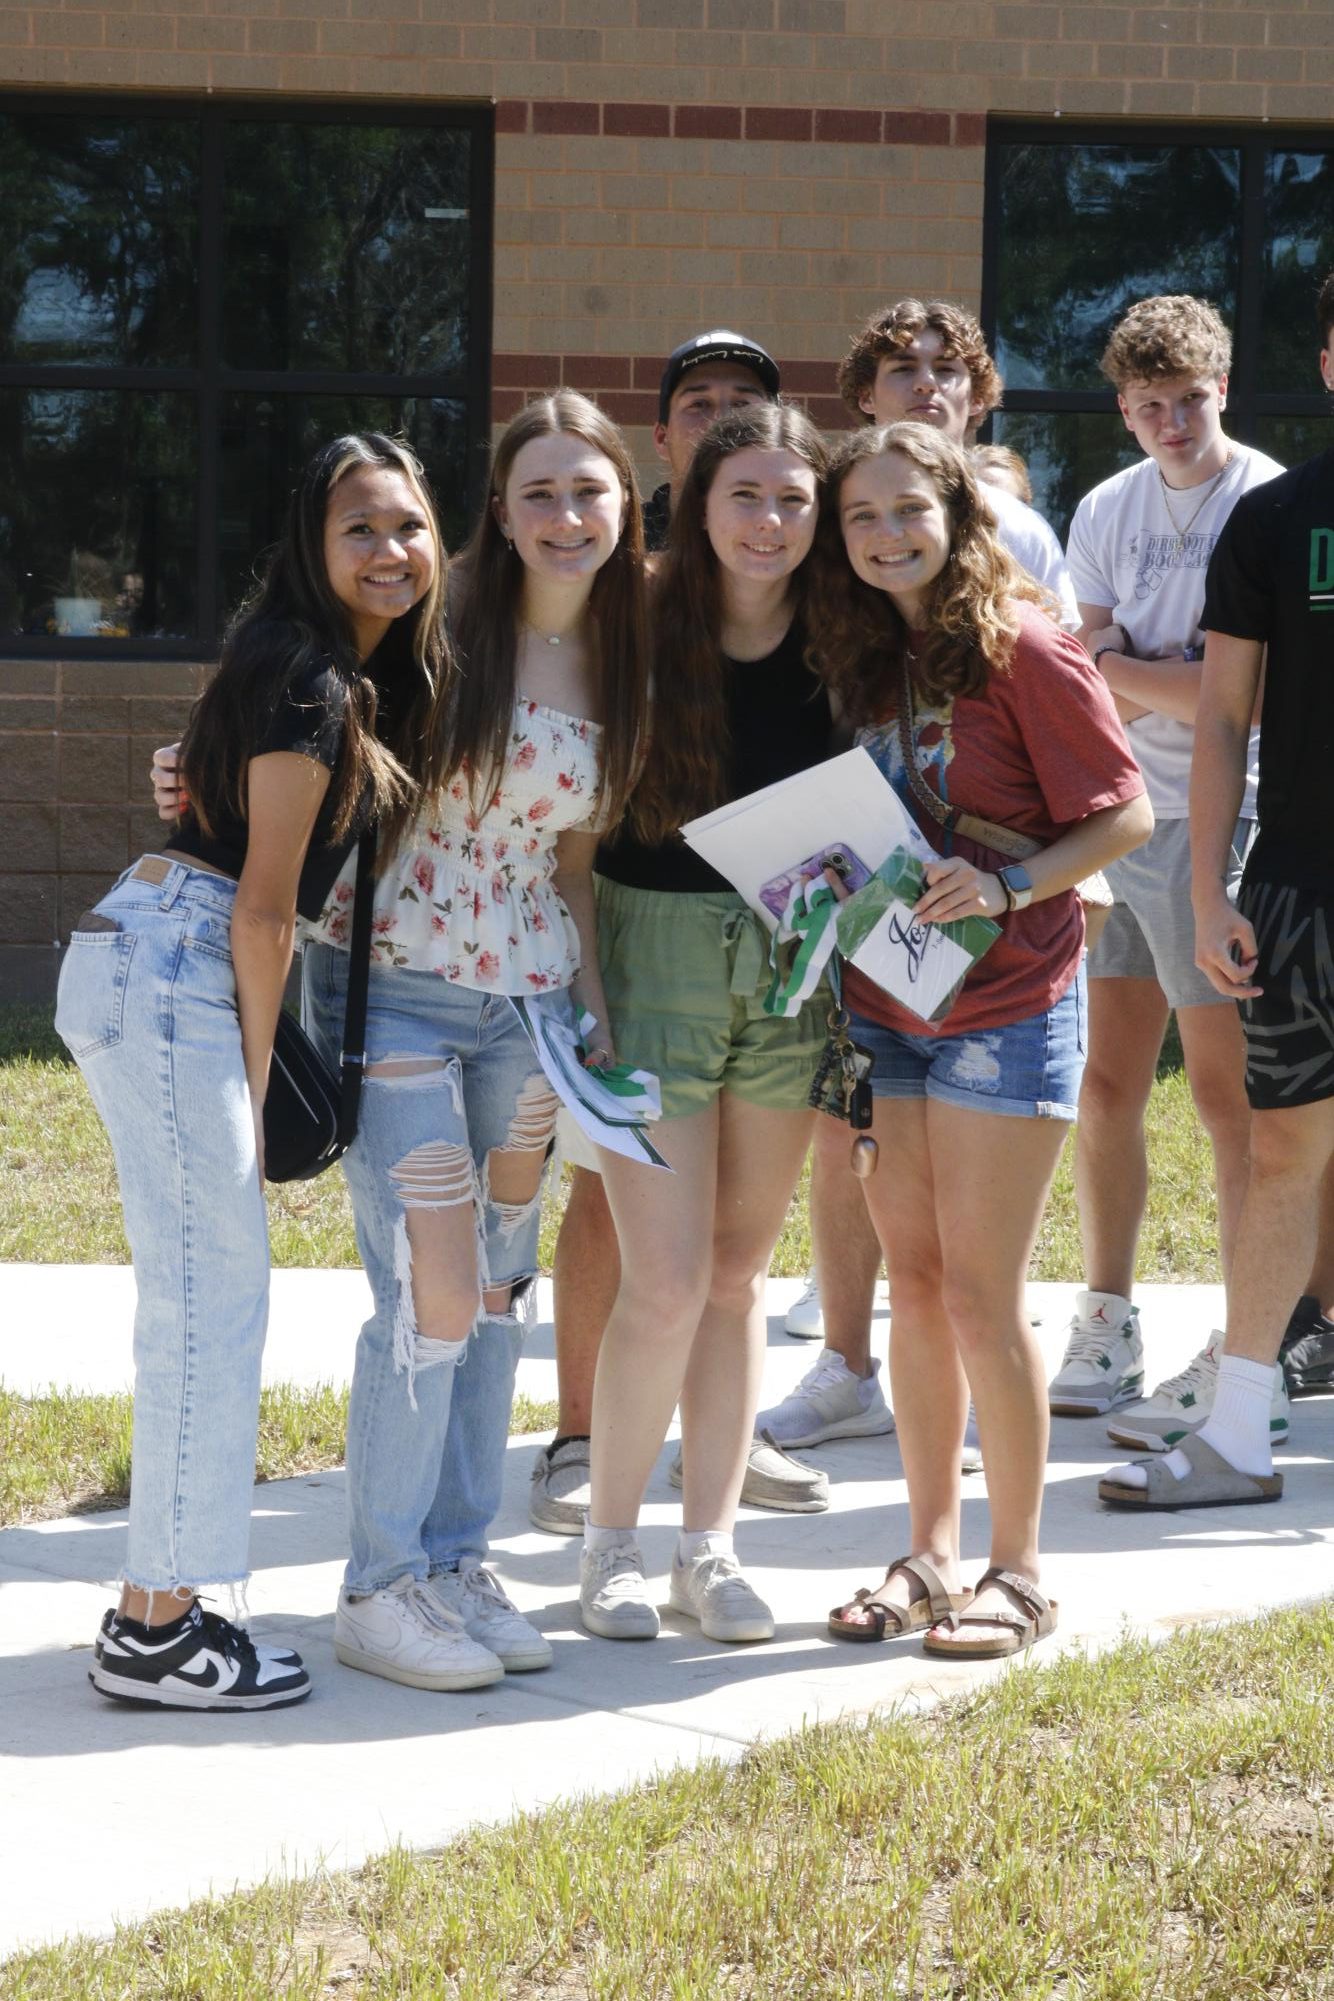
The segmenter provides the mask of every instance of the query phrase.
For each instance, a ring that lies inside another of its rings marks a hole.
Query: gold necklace
[[[1197,518],[1212,497],[1217,486],[1231,462],[1233,454],[1230,448],[1223,464],[1206,483],[1206,490],[1184,524],[1179,524],[1174,514],[1169,497],[1170,491],[1160,466],[1158,473],[1164,507],[1176,538],[1168,559],[1173,562],[1179,561],[1183,553],[1185,539]]]

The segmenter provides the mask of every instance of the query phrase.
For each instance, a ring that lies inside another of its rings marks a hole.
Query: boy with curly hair
[[[1223,428],[1231,353],[1229,331],[1211,304],[1186,294],[1141,299],[1115,325],[1101,361],[1124,422],[1145,456],[1084,496],[1071,523],[1068,557],[1079,601],[1082,637],[1112,690],[1146,781],[1157,824],[1148,843],[1107,870],[1115,905],[1089,959],[1089,1049],[1077,1130],[1075,1166],[1086,1272],[1062,1365],[1048,1388],[1052,1411],[1068,1415],[1108,1415],[1112,1439],[1161,1453],[1201,1425],[1211,1410],[1217,1377],[1216,1341],[1144,1401],[1142,1341],[1132,1298],[1137,1244],[1148,1190],[1144,1119],[1169,1012],[1175,1010],[1189,1088],[1214,1154],[1222,1267],[1226,1280],[1248,1173],[1249,1122],[1239,1017],[1194,963],[1188,812],[1196,707],[1200,694],[1206,569],[1218,537],[1240,496],[1282,471],[1273,459],[1228,437]],[[1234,895],[1254,830],[1258,732],[1253,729],[1225,879]],[[1271,1384],[1274,1437],[1286,1436],[1288,1411],[1279,1370]]]

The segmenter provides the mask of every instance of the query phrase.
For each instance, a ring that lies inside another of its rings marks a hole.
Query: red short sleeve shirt
[[[1048,845],[1093,812],[1126,802],[1145,790],[1108,687],[1081,645],[1033,606],[1022,606],[1020,631],[1009,672],[995,673],[981,695],[916,706],[916,760],[925,782],[945,801]],[[848,1004],[871,1019],[904,1033],[949,1036],[1005,1025],[1047,1010],[1062,996],[1077,974],[1084,942],[1083,909],[1073,889],[1001,918],[1001,935],[970,973],[953,1007],[941,1022],[930,1025],[900,1006],[851,965],[844,972]],[[895,715],[860,732],[859,738],[932,844],[941,854],[957,854],[990,872],[1010,858],[958,836],[953,839],[913,801],[906,782]]]

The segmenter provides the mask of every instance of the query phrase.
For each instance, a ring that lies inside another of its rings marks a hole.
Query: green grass
[[[0,1009],[0,1262],[128,1262],[110,1147],[78,1070],[63,1056],[47,1009]],[[1140,1279],[1218,1282],[1216,1219],[1208,1143],[1193,1111],[1174,1035],[1165,1050],[1148,1116],[1148,1142],[1153,1169],[1138,1269]],[[340,1167],[314,1181],[269,1189],[271,1252],[276,1266],[356,1267],[357,1257],[349,1199]],[[1038,1280],[1076,1280],[1082,1271],[1070,1147],[1066,1146],[1040,1235],[1031,1275]],[[807,1178],[803,1175],[770,1266],[776,1276],[801,1276],[810,1267]],[[564,1199],[563,1186],[552,1185],[545,1199],[539,1253],[542,1269],[549,1272]]]
[[[0,1460],[0,1527],[68,1513],[120,1506],[129,1498],[132,1404],[129,1394],[50,1393],[29,1399],[0,1386],[0,1434],[6,1445]],[[261,1481],[287,1478],[343,1464],[348,1391],[326,1384],[307,1390],[284,1384],[261,1390],[257,1477]],[[514,1400],[510,1423],[511,1436],[546,1429],[556,1424],[556,1406],[519,1394]]]
[[[111,1942],[74,1942],[0,1966],[0,2001],[498,2001],[996,2001],[1329,2001],[1334,1976],[1334,1610],[1329,1604],[1220,1630],[1186,1632],[1158,1649],[1133,1640],[1093,1663],[1074,1657],[1006,1677],[976,1697],[918,1720],[872,1720],[816,1729],[609,1799],[575,1803],[464,1838],[430,1857],[395,1851],[359,1872],[238,1894],[120,1930]]]

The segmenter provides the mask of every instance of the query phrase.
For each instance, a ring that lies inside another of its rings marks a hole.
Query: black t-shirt
[[[827,690],[804,663],[805,634],[797,619],[772,654],[747,663],[726,659],[730,740],[726,804],[821,762],[829,753],[832,721]],[[731,891],[732,885],[675,835],[655,848],[637,841],[628,832],[598,848],[597,872],[625,886],[679,893]]]
[[[663,483],[653,494],[642,510],[646,552],[658,553],[666,548],[670,530],[671,510],[670,483]]]
[[[1241,496],[1219,537],[1208,568],[1202,628],[1268,644],[1259,751],[1258,832],[1246,869],[1253,879],[1334,892],[1334,812],[1331,808],[1330,773],[1334,766],[1334,453],[1331,449]]]
[[[273,752],[293,752],[310,757],[336,775],[343,750],[343,713],[348,686],[332,662],[316,662],[296,677],[246,749],[249,758]],[[347,856],[369,821],[364,803],[347,832],[336,841],[330,838],[335,790],[332,784],[322,800],[298,882],[297,909],[304,918],[317,918]],[[189,808],[167,845],[239,879],[246,855],[249,834],[246,821],[223,810],[214,814],[212,833],[206,835]],[[366,668],[378,690],[377,728],[382,730],[398,688],[385,683],[391,677],[372,657]]]

